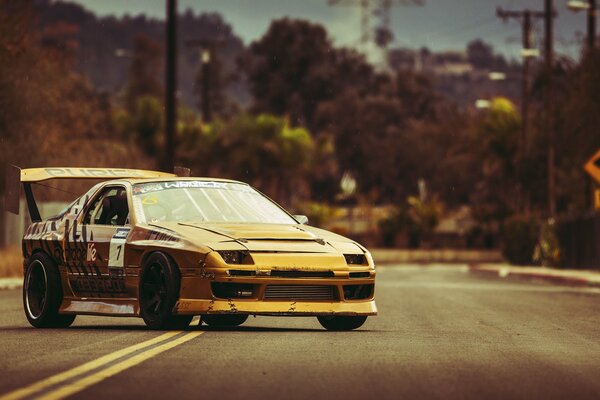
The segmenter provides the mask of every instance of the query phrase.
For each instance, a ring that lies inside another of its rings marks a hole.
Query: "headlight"
[[[240,264],[249,263],[244,261],[249,261],[250,256],[247,252],[241,251],[218,251],[218,252],[227,264]]]
[[[345,259],[347,264],[350,265],[366,265],[366,260],[365,255],[361,254],[344,254]]]

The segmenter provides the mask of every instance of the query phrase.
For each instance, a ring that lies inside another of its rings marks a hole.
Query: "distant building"
[[[482,54],[470,55],[468,51],[453,51],[433,52],[426,48],[417,49],[397,48],[389,51],[388,57],[390,68],[400,73],[409,71],[426,75],[430,78],[437,92],[454,101],[463,108],[473,108],[477,99],[499,96],[508,97],[516,103],[520,101],[520,65],[508,64],[502,56],[489,53],[489,59],[481,60]],[[488,74],[494,71],[497,66],[498,71],[506,73],[509,78],[503,81],[491,81]]]

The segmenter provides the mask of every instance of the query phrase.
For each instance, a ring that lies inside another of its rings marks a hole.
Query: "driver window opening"
[[[129,210],[127,202],[127,196],[125,188],[121,187],[110,187],[104,189],[102,193],[96,198],[86,213],[83,223],[88,224],[103,225],[122,226],[127,224],[129,220]]]

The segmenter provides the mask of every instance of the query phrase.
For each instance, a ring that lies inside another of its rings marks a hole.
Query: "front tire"
[[[360,327],[366,322],[367,316],[317,316],[318,320],[321,325],[326,329],[332,331],[347,331],[356,329]]]
[[[149,256],[145,263],[141,274],[139,292],[140,313],[147,326],[152,329],[184,329],[189,325],[194,315],[173,315],[172,311],[179,297],[180,284],[181,280],[180,272],[174,262],[165,254],[158,252]]]
[[[63,296],[60,274],[57,266],[53,260],[44,253],[36,253],[30,259],[24,279],[23,292],[23,303],[26,316],[30,324],[37,328],[65,328],[71,325],[75,319],[77,315],[59,314],[59,308],[62,302]]]
[[[200,324],[203,322],[210,326],[215,327],[235,327],[240,325],[244,323],[248,318],[248,314],[207,314],[201,316]]]

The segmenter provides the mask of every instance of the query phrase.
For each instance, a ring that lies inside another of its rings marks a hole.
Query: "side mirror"
[[[293,215],[294,219],[300,224],[307,225],[309,221],[307,216],[303,215]]]

